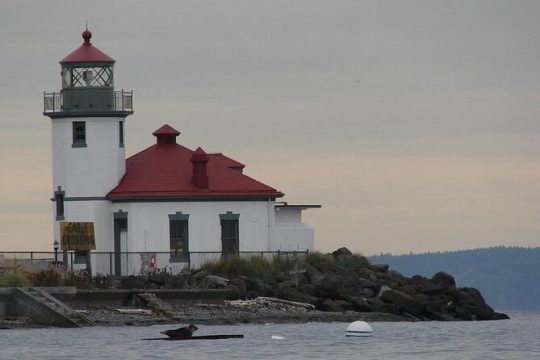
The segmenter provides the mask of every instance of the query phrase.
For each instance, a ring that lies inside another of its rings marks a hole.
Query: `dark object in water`
[[[241,334],[235,335],[237,334],[232,334],[234,335],[212,335],[200,336],[196,336],[181,338],[146,338],[140,339],[143,340],[209,340],[222,339],[239,338],[243,338],[245,337]]]
[[[167,330],[160,333],[167,335],[168,337],[169,335],[169,338],[177,340],[189,338],[193,337],[192,336],[194,331],[195,331],[199,328],[191,323],[190,325],[186,327],[182,327],[174,330]]]

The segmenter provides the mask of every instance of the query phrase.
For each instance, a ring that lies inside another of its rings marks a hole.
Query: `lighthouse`
[[[148,273],[159,270],[174,273],[225,257],[247,254],[271,254],[286,251],[311,251],[314,247],[314,229],[302,222],[301,211],[312,208],[320,208],[320,205],[294,205],[275,200],[284,196],[282,192],[243,173],[245,165],[220,153],[209,153],[199,147],[194,150],[184,147],[178,137],[182,133],[166,123],[152,133],[156,138],[154,143],[126,158],[124,146],[124,133],[127,116],[133,114],[132,91],[114,90],[114,59],[92,45],[92,33],[87,29],[82,33],[83,44],[61,60],[61,91],[44,93],[44,115],[50,117],[52,125],[52,162],[53,182],[50,195],[53,201],[54,243],[59,242],[65,266],[76,269],[86,268],[90,274],[108,274],[120,276]]]
[[[126,162],[124,145],[125,123],[127,116],[133,114],[132,91],[114,90],[114,68],[115,60],[97,48],[92,43],[92,33],[87,29],[82,33],[83,43],[60,61],[61,69],[61,90],[56,92],[44,92],[44,114],[50,118],[52,123],[52,163],[53,183],[51,194],[54,205],[54,238],[61,243],[62,250],[74,250],[82,257],[89,261],[88,252],[96,247],[104,251],[113,251],[110,230],[113,221],[110,215],[110,204],[105,195],[118,184],[125,172]],[[66,238],[61,238],[62,230],[64,225],[75,232],[75,237],[88,232],[96,243],[90,244],[80,240],[78,244]]]

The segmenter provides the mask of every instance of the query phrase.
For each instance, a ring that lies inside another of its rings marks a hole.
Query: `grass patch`
[[[13,270],[9,270],[4,272],[0,278],[0,287],[25,287],[28,283],[27,274],[21,271]]]
[[[370,265],[368,258],[360,254],[343,255],[336,258],[331,254],[326,254],[319,252],[310,252],[305,259],[306,262],[315,267],[322,272],[337,272],[345,270],[350,270],[357,271]]]
[[[245,258],[236,256],[204,264],[201,268],[203,271],[228,278],[232,278],[240,276],[246,276],[260,279],[265,282],[274,282],[277,275],[282,272],[291,270],[295,264],[292,260],[276,256],[269,260],[261,256],[256,256]]]

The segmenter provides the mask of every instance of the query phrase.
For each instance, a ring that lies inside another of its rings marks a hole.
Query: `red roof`
[[[160,142],[160,136],[169,136],[180,133],[167,125],[166,131],[161,131],[164,127],[154,133],[158,138],[159,142],[132,156],[126,160],[126,172],[119,184],[106,196],[110,200],[163,199],[180,198],[243,198],[282,197],[284,194],[235,170],[244,165],[221,154],[208,154],[207,170],[208,180],[208,188],[197,188],[192,182],[193,170],[192,156],[195,152],[175,142]]]
[[[116,61],[92,45],[90,41],[92,35],[90,31],[86,29],[82,34],[83,40],[84,38],[84,43],[78,48],[65,57],[60,61],[61,64],[70,63],[85,63],[92,62],[113,63]]]

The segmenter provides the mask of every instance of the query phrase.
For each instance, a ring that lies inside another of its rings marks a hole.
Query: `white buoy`
[[[346,330],[346,336],[349,337],[368,337],[373,335],[373,330],[372,328],[367,322],[363,321],[356,321],[349,324],[349,325]]]

